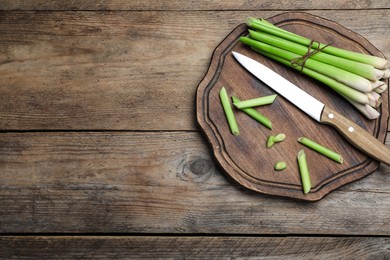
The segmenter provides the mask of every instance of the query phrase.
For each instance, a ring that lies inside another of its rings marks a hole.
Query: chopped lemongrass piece
[[[368,96],[361,92],[351,88],[331,78],[313,70],[306,68],[306,67],[302,69],[300,66],[292,66],[290,61],[284,59],[279,57],[257,49],[253,48],[256,51],[283,64],[288,66],[294,69],[299,70],[303,73],[321,82],[330,87],[342,96],[347,97],[355,102],[363,104],[368,104]]]
[[[280,142],[284,140],[286,136],[284,133],[280,133],[275,136],[272,135],[268,136],[267,141],[267,148],[271,148],[274,144]]]
[[[384,76],[384,71],[378,70],[371,65],[358,62],[335,56],[322,52],[316,52],[318,53],[311,54],[310,58],[339,68],[345,70],[373,81],[380,79]],[[248,30],[251,38],[274,46],[294,53],[303,56],[308,54],[309,48],[305,46],[289,41],[279,37],[262,32],[250,30]],[[310,50],[311,53],[316,50]]]
[[[286,137],[287,136],[283,133],[280,133],[276,135],[276,137],[275,135],[273,139],[275,143],[278,142],[279,142],[283,141]]]
[[[276,94],[273,95],[265,96],[257,98],[247,100],[236,102],[233,103],[235,107],[236,107],[239,109],[248,108],[265,105],[272,104],[277,96]]]
[[[287,163],[282,161],[279,161],[281,162],[277,162],[274,166],[274,169],[278,171],[281,171],[287,168]]]
[[[274,144],[275,143],[274,141],[274,137],[275,136],[271,135],[270,136],[269,135],[267,139],[266,146],[267,148],[271,148]]]
[[[222,87],[219,94],[220,94],[220,98],[229,126],[232,134],[235,135],[239,135],[239,131],[238,127],[230,102],[227,92],[225,87]]]
[[[311,188],[311,181],[309,172],[306,159],[306,155],[303,149],[301,150],[300,150],[297,157],[299,168],[303,189],[304,194],[310,193],[309,192]]]
[[[272,129],[272,122],[266,117],[260,113],[256,110],[252,108],[242,108],[244,109],[239,109],[241,110],[248,115],[257,121],[265,126],[270,129]],[[236,97],[232,96],[233,103],[237,103],[241,101]]]
[[[389,67],[389,62],[385,59],[378,57],[366,54],[350,51],[332,46],[328,46],[324,44],[312,41],[312,40],[291,32],[285,30],[279,27],[276,27],[279,29],[275,29],[276,26],[272,26],[257,19],[253,18],[246,21],[248,26],[254,29],[263,31],[296,43],[303,45],[308,46],[312,45],[312,48],[316,49],[320,49],[326,46],[322,51],[336,56],[372,65],[376,68],[381,69],[385,69]]]
[[[323,155],[339,163],[343,163],[343,159],[341,155],[313,141],[305,137],[299,137],[297,141],[302,144]]]
[[[319,62],[319,61],[308,58],[305,63],[304,67],[318,72],[324,75],[334,79],[359,91],[367,93],[372,91],[372,83],[368,79],[325,63]],[[291,62],[296,59],[298,61],[301,57],[301,56],[292,52],[284,50],[268,44],[251,39],[247,37],[240,37],[240,41],[254,48],[273,55],[287,60]],[[292,67],[301,67],[301,64],[295,63]]]

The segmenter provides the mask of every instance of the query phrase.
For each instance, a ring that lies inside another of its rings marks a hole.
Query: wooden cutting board
[[[208,71],[198,86],[196,100],[198,122],[211,146],[216,160],[222,169],[236,181],[247,188],[261,193],[294,198],[307,201],[317,201],[338,187],[366,176],[376,170],[379,163],[354,148],[336,131],[329,126],[319,124],[291,104],[280,95],[272,105],[255,108],[273,122],[273,130],[268,129],[240,111],[234,110],[241,134],[237,136],[231,135],[219,98],[219,92],[222,86],[225,86],[230,96],[234,95],[243,100],[273,94],[272,90],[241,67],[232,56],[232,51],[236,51],[252,58],[266,65],[286,78],[333,109],[341,113],[365,129],[383,143],[385,140],[389,116],[388,91],[382,94],[382,104],[378,109],[382,115],[376,120],[368,120],[347,102],[328,87],[300,73],[259,55],[240,42],[238,37],[247,35],[247,25],[241,24],[228,35],[214,51]],[[334,46],[383,57],[383,54],[364,38],[334,22],[305,13],[284,13],[267,19],[267,20],[285,29],[324,43],[330,43]],[[340,153],[344,159],[344,163],[339,164],[299,144],[297,140],[301,135],[316,141]],[[312,188],[309,194],[303,194],[296,156],[300,149],[305,149],[312,183]],[[265,148],[268,135],[284,132],[287,137],[284,141],[275,145],[270,149]],[[273,167],[277,161],[286,161],[289,167],[283,171],[275,171]]]

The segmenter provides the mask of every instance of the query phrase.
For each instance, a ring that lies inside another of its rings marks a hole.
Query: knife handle
[[[369,133],[359,126],[340,114],[325,106],[322,113],[320,121],[322,123],[331,125],[337,129],[349,142],[364,153],[375,159],[384,163],[390,166],[390,149]]]

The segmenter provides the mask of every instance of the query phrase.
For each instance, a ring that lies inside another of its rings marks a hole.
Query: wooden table
[[[390,256],[390,167],[383,164],[370,176],[337,189],[319,202],[309,203],[258,194],[241,187],[221,172],[211,155],[210,148],[196,123],[195,110],[195,94],[197,85],[206,72],[213,50],[232,30],[249,16],[266,18],[287,11],[303,11],[333,20],[365,37],[390,58],[390,6],[388,0],[368,1],[341,1],[337,0],[311,1],[220,1],[125,1],[121,0],[81,1],[21,1],[3,0],[0,6],[0,257],[62,258],[67,257],[124,257],[193,257],[216,258],[226,257],[313,258],[386,258]]]

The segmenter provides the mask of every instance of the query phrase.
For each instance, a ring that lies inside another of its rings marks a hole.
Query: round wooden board
[[[240,136],[231,135],[219,98],[219,92],[222,86],[225,86],[230,96],[236,96],[243,100],[273,94],[272,90],[249,73],[236,62],[231,52],[236,51],[252,58],[264,64],[280,74],[331,108],[341,113],[365,129],[383,143],[386,137],[389,113],[388,90],[382,94],[382,104],[378,109],[382,115],[376,120],[368,120],[347,102],[326,86],[300,73],[262,56],[256,53],[239,41],[239,37],[247,34],[247,25],[241,24],[228,35],[214,51],[208,71],[198,86],[196,99],[198,123],[205,134],[212,148],[215,157],[221,168],[236,181],[249,189],[262,193],[294,198],[307,201],[317,201],[338,187],[366,176],[376,170],[379,164],[352,146],[330,126],[319,124],[279,95],[272,105],[255,108],[272,121],[274,129],[270,130],[235,108],[234,112],[240,129]],[[285,13],[272,17],[267,20],[285,29],[324,43],[330,43],[334,46],[383,57],[383,54],[364,38],[336,23],[310,14],[295,13]],[[344,156],[344,164],[339,164],[299,144],[296,139],[301,136],[305,136],[333,149]],[[296,157],[299,149],[305,149],[313,188],[308,195],[303,193]],[[266,149],[266,139],[270,134],[285,133],[287,137],[284,141],[275,145],[270,149]],[[286,170],[278,172],[272,168],[277,161],[285,161],[289,165]]]

